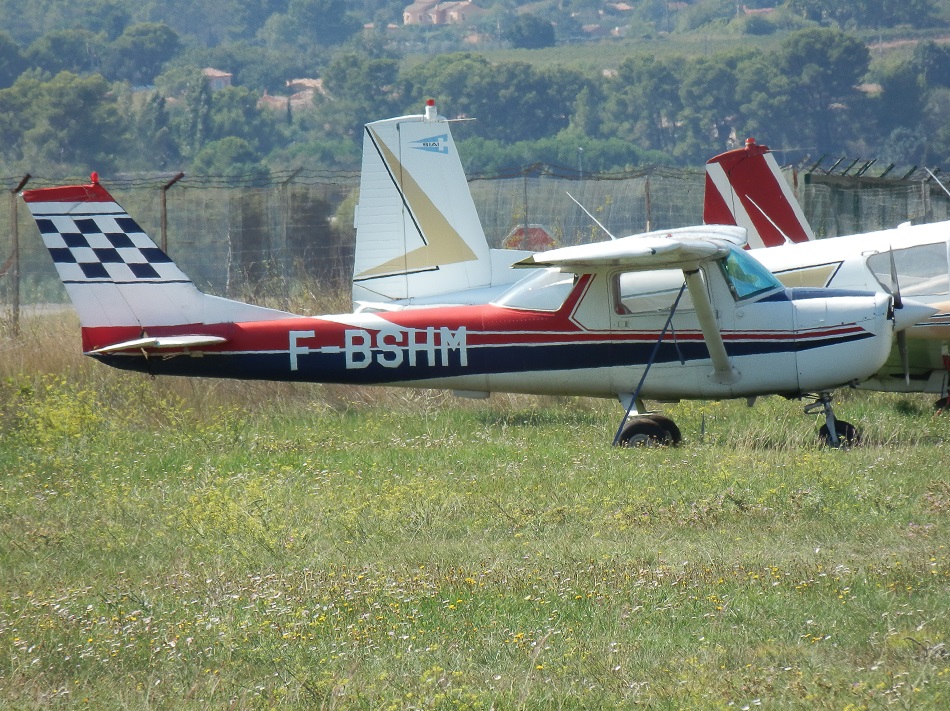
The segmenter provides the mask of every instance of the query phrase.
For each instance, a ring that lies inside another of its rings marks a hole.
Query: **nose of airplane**
[[[901,307],[894,309],[894,328],[895,332],[902,331],[928,318],[940,310],[927,304],[909,299],[903,299]]]

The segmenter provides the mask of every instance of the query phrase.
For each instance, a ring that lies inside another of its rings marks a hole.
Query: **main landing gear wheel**
[[[850,423],[842,420],[834,419],[834,425],[839,447],[852,447],[860,444],[861,438],[859,431]],[[834,446],[830,435],[829,425],[825,424],[819,428],[819,440],[823,446]]]
[[[617,444],[622,447],[649,447],[673,444],[673,437],[670,431],[661,426],[651,417],[635,417],[624,427]]]
[[[663,415],[654,413],[647,417],[665,430],[669,435],[672,444],[677,445],[681,443],[682,439],[681,431],[672,419]]]

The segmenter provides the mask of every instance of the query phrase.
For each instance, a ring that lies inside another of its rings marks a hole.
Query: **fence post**
[[[31,178],[31,174],[26,174],[14,189],[10,190],[10,219],[12,250],[11,258],[12,262],[11,272],[13,297],[12,310],[12,330],[15,337],[19,334],[20,300],[20,266],[17,199],[19,193]]]
[[[288,222],[292,217],[292,203],[290,185],[303,169],[302,165],[292,171],[285,179],[280,182],[278,189],[282,206],[281,214],[281,235],[282,239],[280,267],[281,273],[281,283],[285,309],[290,309],[290,302],[291,292],[290,288],[291,266],[288,262],[291,258],[291,251],[288,244],[289,238]]]
[[[645,181],[644,191],[645,201],[645,212],[646,216],[645,231],[649,233],[652,229],[652,215],[651,192],[650,178],[647,174]]]
[[[160,196],[160,219],[161,247],[162,251],[168,254],[167,235],[167,191],[184,177],[184,172],[179,172],[168,182],[162,186]]]

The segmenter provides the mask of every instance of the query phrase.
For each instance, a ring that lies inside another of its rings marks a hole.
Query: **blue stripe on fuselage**
[[[800,287],[793,287],[786,290],[793,301],[809,300],[816,299],[830,299],[840,297],[866,297],[873,296],[874,292],[860,290]]]

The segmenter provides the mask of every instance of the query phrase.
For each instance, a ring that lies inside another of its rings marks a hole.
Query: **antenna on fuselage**
[[[930,169],[925,167],[925,170],[930,176],[943,190],[950,197],[950,190],[945,185]]]
[[[577,205],[581,208],[584,213],[613,240],[617,239],[608,229],[575,198],[568,192],[567,193],[568,197]]]

